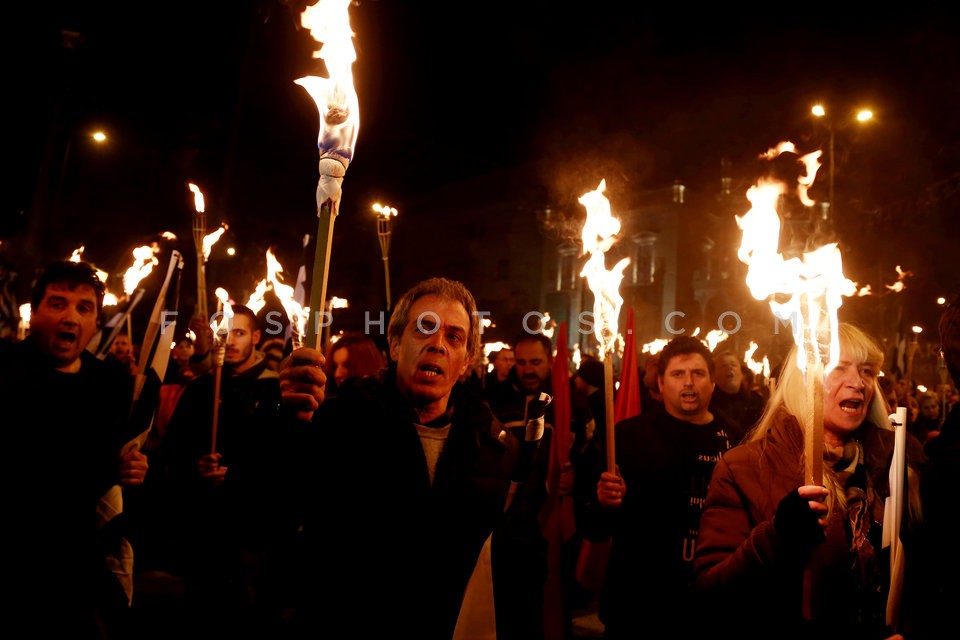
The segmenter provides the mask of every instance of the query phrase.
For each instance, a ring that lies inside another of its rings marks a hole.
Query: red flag
[[[621,366],[620,385],[615,400],[615,423],[631,417],[641,414],[641,403],[636,351],[636,333],[633,307],[627,307],[625,348]]]

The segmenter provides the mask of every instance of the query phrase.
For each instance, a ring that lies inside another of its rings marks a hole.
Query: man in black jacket
[[[22,342],[0,341],[0,405],[4,412],[4,447],[2,494],[8,520],[6,577],[8,584],[3,620],[9,634],[26,634],[39,637],[101,638],[108,634],[118,638],[128,637],[128,595],[107,564],[107,556],[120,556],[123,541],[118,519],[98,524],[97,512],[101,498],[114,484],[126,487],[142,484],[148,467],[146,456],[137,449],[123,446],[137,434],[128,419],[132,395],[131,378],[117,373],[85,349],[96,333],[105,289],[94,268],[87,263],[59,262],[49,265],[34,285],[31,301],[30,335]]]
[[[597,543],[612,538],[607,578],[601,596],[600,617],[605,626],[606,639],[643,637],[663,623],[668,611],[682,613],[670,624],[678,637],[693,637],[698,617],[693,603],[693,561],[703,500],[713,468],[720,454],[732,445],[729,426],[709,409],[714,386],[712,353],[704,343],[694,337],[679,336],[670,341],[660,354],[657,379],[665,410],[644,412],[615,424],[616,470],[611,471],[604,451],[597,451],[592,463],[584,462],[584,469],[576,479],[588,485],[577,488],[576,523],[584,538]]]
[[[257,626],[278,623],[279,611],[269,611],[269,587],[256,579],[263,574],[280,540],[290,540],[295,520],[289,483],[284,482],[284,447],[290,443],[292,426],[282,413],[278,372],[269,367],[264,354],[254,349],[261,339],[257,316],[247,306],[233,305],[224,350],[224,360],[219,376],[219,402],[216,409],[216,432],[214,437],[214,391],[217,385],[217,367],[191,381],[183,393],[170,420],[165,441],[162,447],[176,516],[179,521],[176,553],[182,564],[186,601],[195,624],[208,631],[232,629],[233,634],[246,633]]]
[[[496,598],[495,537],[516,527],[536,526],[535,510],[530,509],[525,486],[507,506],[511,477],[523,454],[522,444],[500,426],[482,400],[457,381],[480,351],[479,317],[472,294],[459,282],[433,277],[414,286],[398,301],[387,328],[392,363],[383,375],[348,381],[335,398],[327,399],[314,414],[315,443],[306,448],[314,458],[305,480],[311,491],[304,528],[315,590],[304,598],[304,632],[375,638],[408,635],[426,640],[452,638],[456,629],[495,631],[498,638],[510,637],[511,623],[504,618],[507,607]]]

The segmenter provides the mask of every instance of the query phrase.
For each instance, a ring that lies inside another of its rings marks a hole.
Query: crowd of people
[[[34,284],[30,330],[24,340],[0,340],[0,401],[11,421],[4,494],[14,513],[10,625],[42,637],[116,639],[228,634],[237,638],[390,637],[401,635],[430,639],[570,640],[577,609],[596,600],[605,638],[636,638],[667,626],[682,638],[722,631],[740,637],[883,639],[940,637],[956,595],[957,561],[942,544],[958,524],[952,498],[960,483],[960,405],[949,388],[921,392],[912,382],[883,376],[884,354],[872,337],[850,322],[839,325],[840,359],[822,380],[822,406],[812,406],[809,379],[788,353],[772,389],[754,389],[737,354],[681,334],[639,365],[640,409],[611,425],[607,413],[605,368],[599,361],[557,362],[552,338],[525,330],[484,362],[476,301],[463,283],[436,276],[415,284],[394,305],[383,344],[362,333],[346,333],[325,352],[264,336],[256,312],[237,304],[222,342],[199,317],[174,344],[165,378],[144,385],[133,342],[124,334],[100,360],[87,349],[98,332],[104,289],[93,268],[82,261],[52,263]],[[960,385],[960,298],[946,307],[939,328],[943,359],[955,385]],[[177,617],[148,609],[150,580],[161,576],[179,586]],[[891,474],[897,436],[890,414],[916,405],[907,416],[903,476]],[[902,529],[890,531],[893,477],[902,477]],[[903,540],[905,568],[891,566],[890,537]],[[818,424],[821,415],[822,451],[810,448]]]

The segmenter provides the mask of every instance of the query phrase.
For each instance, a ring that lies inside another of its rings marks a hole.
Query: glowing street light
[[[835,188],[834,190],[836,168],[834,148],[835,148],[835,130],[832,119],[829,115],[825,107],[821,104],[817,104],[812,107],[811,112],[814,116],[823,120],[827,129],[829,136],[828,160],[829,166],[828,178],[829,182],[828,191],[828,202],[827,207],[823,209],[822,219],[826,220],[829,216],[829,212],[832,208],[835,213]],[[859,123],[865,123],[873,118],[873,112],[868,109],[860,109],[855,116],[855,120]]]
[[[388,261],[391,230],[390,232],[390,219],[398,214],[397,209],[386,205],[382,205],[375,203],[372,207],[373,211],[377,213],[377,226],[378,236],[384,268],[385,280],[386,304],[386,309],[389,313],[391,306],[390,279]]]

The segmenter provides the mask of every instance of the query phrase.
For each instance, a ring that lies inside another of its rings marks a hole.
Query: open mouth
[[[60,331],[55,334],[55,345],[61,348],[68,348],[72,346],[76,343],[78,336],[76,333],[68,331]]]
[[[839,402],[840,409],[845,413],[852,414],[858,414],[863,404],[863,400],[853,399],[849,399]]]
[[[691,402],[695,402],[698,398],[698,394],[695,392],[681,392],[680,397],[681,401]]]
[[[419,367],[418,371],[423,377],[428,378],[433,378],[443,374],[443,370],[437,366],[428,364],[424,364]]]

